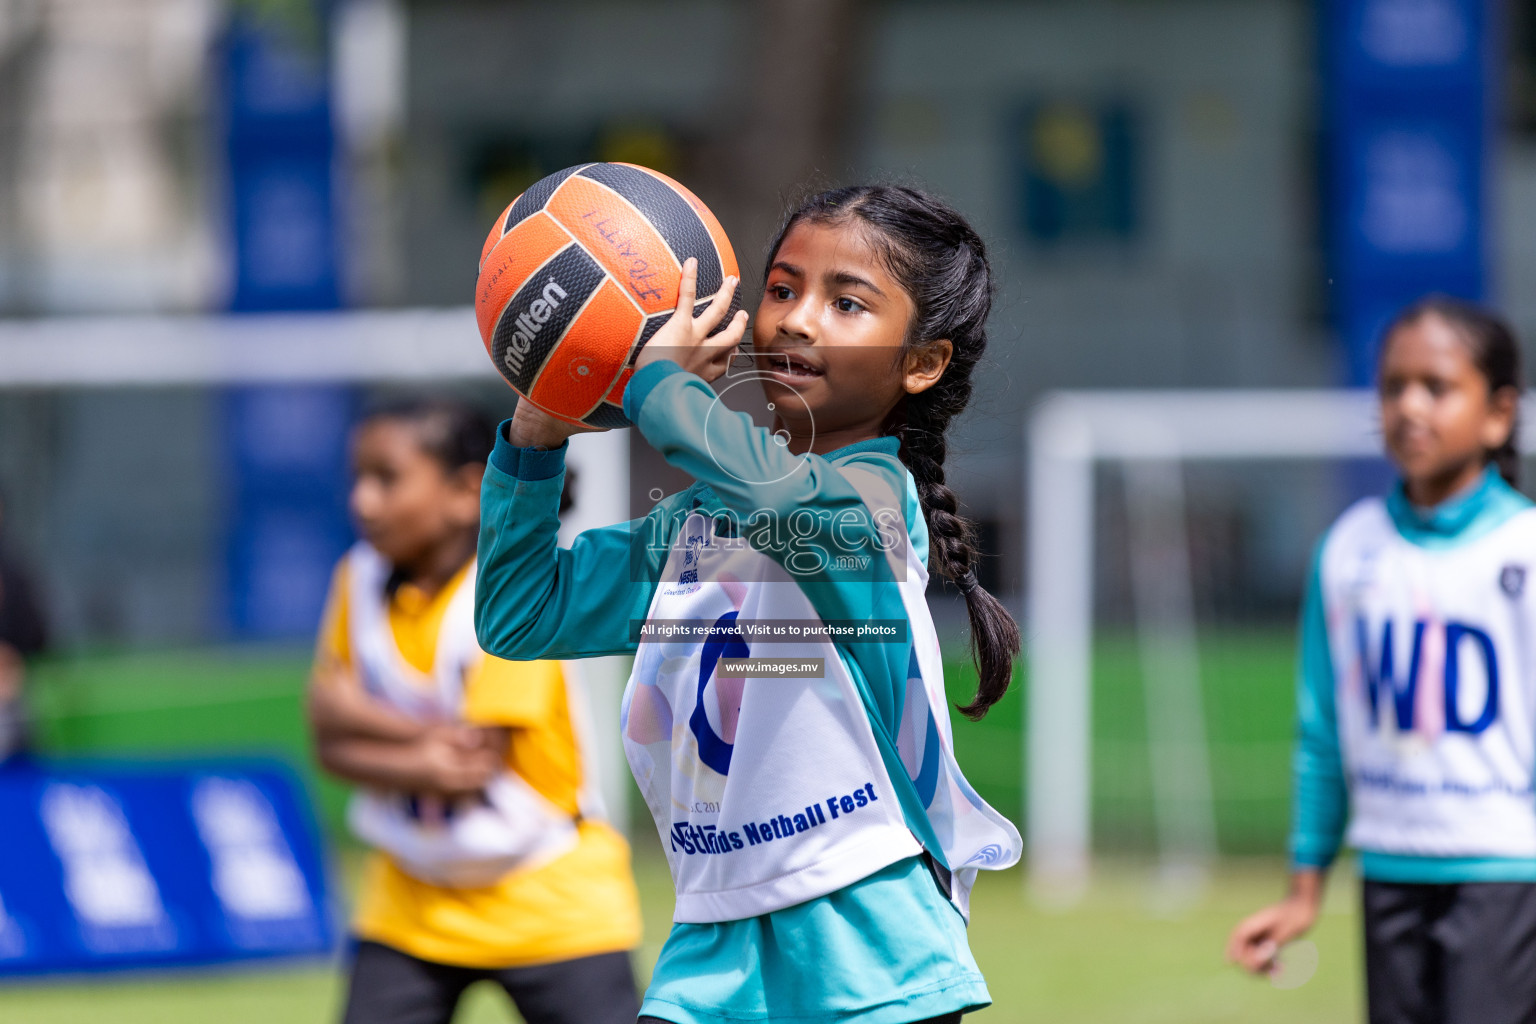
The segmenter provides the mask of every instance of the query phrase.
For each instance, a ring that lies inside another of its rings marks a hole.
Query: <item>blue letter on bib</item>
[[[1444,684],[1445,726],[1447,732],[1462,732],[1476,735],[1487,729],[1498,716],[1498,670],[1496,653],[1492,640],[1484,631],[1471,626],[1452,622],[1446,624]],[[1459,645],[1463,638],[1473,638],[1482,653],[1486,671],[1487,691],[1484,706],[1479,716],[1469,724],[1460,719],[1458,696],[1459,672]]]
[[[1412,731],[1414,724],[1414,704],[1425,623],[1421,621],[1415,622],[1410,661],[1406,677],[1400,687],[1395,677],[1392,619],[1386,619],[1383,627],[1378,668],[1374,668],[1370,655],[1366,621],[1363,616],[1356,619],[1357,644],[1369,702],[1371,726],[1377,728],[1379,721],[1379,689],[1384,687],[1390,691],[1393,699],[1397,726],[1400,732]]]
[[[738,611],[732,611],[720,617],[712,627],[709,640],[703,645],[699,674],[696,704],[689,721],[690,729],[696,738],[700,760],[707,766],[722,775],[728,775],[734,744],[726,742],[711,726],[706,711],[706,690],[720,658],[744,658],[750,656],[750,650],[736,626]]]

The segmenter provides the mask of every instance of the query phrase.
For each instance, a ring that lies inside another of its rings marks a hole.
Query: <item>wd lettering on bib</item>
[[[1422,546],[1400,532],[1382,499],[1366,499],[1345,512],[1329,532],[1318,557],[1317,584],[1330,666],[1338,750],[1349,789],[1347,842],[1359,850],[1412,856],[1455,857],[1536,857],[1536,805],[1531,798],[1536,752],[1536,610],[1518,568],[1536,564],[1536,509],[1521,509],[1500,525],[1452,546]]]
[[[509,372],[514,375],[520,374],[525,359],[535,339],[556,309],[567,296],[567,292],[555,281],[551,279],[546,283],[540,298],[535,299],[526,310],[518,315],[515,321],[515,329],[508,340],[504,361]]]
[[[1432,629],[1443,634],[1442,676],[1445,731],[1477,735],[1486,730],[1497,719],[1499,708],[1499,674],[1497,653],[1493,641],[1485,631],[1463,623],[1453,622],[1431,624],[1421,619],[1413,623],[1411,650],[1406,674],[1400,681],[1396,675],[1393,620],[1385,619],[1380,632],[1379,656],[1373,659],[1370,650],[1370,632],[1364,617],[1356,616],[1355,634],[1372,727],[1379,728],[1383,692],[1390,698],[1398,732],[1410,732],[1415,728],[1418,688],[1427,632]],[[1481,656],[1486,683],[1483,707],[1474,719],[1462,718],[1460,702],[1464,641],[1468,641]]]

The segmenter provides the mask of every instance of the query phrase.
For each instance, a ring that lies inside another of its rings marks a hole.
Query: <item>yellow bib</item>
[[[484,968],[523,966],[634,948],[640,937],[639,908],[625,841],[607,824],[586,816],[579,823],[575,848],[542,865],[509,874],[486,886],[448,888],[413,877],[385,854],[375,852],[365,870],[354,927],[358,935],[433,962]],[[461,716],[467,722],[511,729],[507,767],[543,798],[573,817],[591,810],[583,796],[585,777],[573,716],[571,684],[558,662],[512,663],[479,653],[464,670]],[[471,569],[469,563],[437,594],[428,595],[407,583],[388,599],[388,627],[401,659],[418,673],[424,690],[438,685],[432,678],[441,639],[462,633],[465,624],[455,619],[472,611],[466,603],[453,600]],[[334,576],[316,656],[356,668],[348,566],[344,558]],[[422,692],[424,705],[434,695]]]

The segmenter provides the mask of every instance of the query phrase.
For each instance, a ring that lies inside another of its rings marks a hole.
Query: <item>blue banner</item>
[[[254,958],[328,953],[337,940],[320,839],[298,782],[281,765],[247,761],[211,761],[163,766],[83,764],[10,765],[0,768],[0,821],[5,821],[5,839],[0,844],[0,976],[214,963]]]
[[[324,40],[308,41],[285,36],[278,27],[257,28],[238,18],[230,29],[225,45],[225,127],[234,254],[232,311],[331,310],[341,305],[335,143]]]
[[[230,309],[235,312],[327,310],[341,306],[339,178],[323,23],[317,15],[315,40],[284,33],[280,22],[258,26],[236,18],[225,42],[224,104],[233,280]],[[353,539],[346,513],[346,431],[357,405],[355,389],[331,386],[272,386],[232,389],[224,401],[225,560],[227,585],[222,627],[237,637],[264,638],[305,636],[315,630],[332,565]]]
[[[1320,5],[1323,28],[1326,241],[1334,322],[1343,344],[1346,383],[1359,387],[1373,383],[1379,334],[1396,311],[1430,291],[1476,300],[1487,298],[1486,188],[1492,132],[1488,82],[1494,56],[1488,0],[1330,0]]]
[[[224,398],[227,515],[226,563],[228,567],[227,621],[234,635],[258,638],[308,636],[316,632],[332,567],[354,538],[347,514],[348,465],[347,440],[349,427],[358,410],[358,395],[354,389],[328,386],[287,386],[231,389]]]

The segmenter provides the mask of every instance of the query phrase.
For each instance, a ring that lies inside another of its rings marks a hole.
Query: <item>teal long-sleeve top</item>
[[[914,487],[898,459],[895,438],[877,438],[822,456],[793,456],[747,417],[715,407],[715,393],[699,378],[664,360],[637,371],[625,391],[625,413],[660,454],[695,478],[695,485],[658,503],[645,519],[582,533],[567,550],[557,545],[559,495],[563,480],[564,452],[514,447],[501,430],[484,479],[476,602],[477,633],[487,652],[512,659],[575,658],[632,652],[676,533],[688,513],[733,514],[746,526],[757,511],[769,510],[768,521],[783,525],[801,508],[821,511],[814,523],[833,525],[838,550],[876,544],[879,525],[842,471],[853,466],[882,478],[901,504],[908,541],[924,560],[928,536]],[[987,1005],[991,1000],[966,942],[964,919],[939,889],[922,858],[910,858],[818,899],[746,920],[672,925],[640,1012],[680,1024],[719,1024],[794,1019],[802,1024],[900,1024]],[[839,649],[864,698],[890,774],[905,773],[892,741],[899,719],[909,650],[900,644],[858,644]],[[890,619],[906,616],[881,558],[875,571],[843,571],[835,560],[794,576],[823,619]],[[909,825],[930,851],[937,849],[924,813],[902,796]],[[764,548],[782,560],[798,548],[764,537]],[[799,551],[811,539],[798,528]]]
[[[1294,870],[1322,870],[1331,865],[1342,844],[1348,813],[1348,785],[1338,738],[1335,679],[1320,578],[1321,542],[1315,555],[1301,613],[1297,695],[1297,738],[1292,767],[1293,810],[1289,849]],[[1491,464],[1473,485],[1429,510],[1415,507],[1399,482],[1385,500],[1394,528],[1409,542],[1427,549],[1450,549],[1484,536],[1533,503],[1509,485]],[[1467,857],[1456,858],[1403,855],[1365,849],[1358,852],[1362,877],[1378,881],[1414,883],[1445,883],[1483,881],[1536,881],[1536,859]]]

